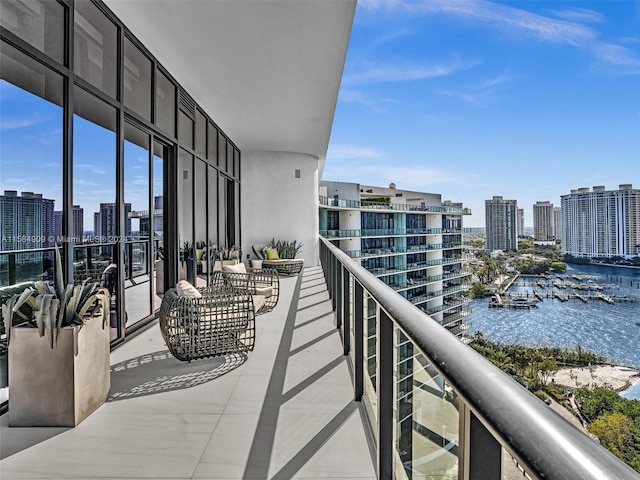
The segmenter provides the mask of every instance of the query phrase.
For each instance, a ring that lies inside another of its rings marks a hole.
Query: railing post
[[[336,312],[337,326],[338,329],[342,328],[343,324],[342,294],[342,288],[343,280],[342,273],[343,269],[341,264],[337,258],[335,260],[335,280],[336,278],[335,286],[334,303],[333,307]],[[344,334],[343,336],[343,342],[344,340]]]
[[[355,401],[361,401],[364,390],[364,364],[365,360],[364,355],[364,290],[361,284],[353,277],[354,303],[353,311],[354,333],[354,357],[355,361],[354,368],[354,397]]]
[[[393,455],[394,441],[393,434],[395,426],[394,411],[394,383],[393,372],[394,368],[393,341],[393,324],[391,318],[378,306],[377,337],[377,370],[376,374],[377,380],[376,384],[377,389],[377,470],[379,479],[393,479]]]
[[[460,434],[459,447],[459,478],[463,480],[500,480],[502,468],[502,448],[500,444],[469,408],[461,399],[459,413],[460,424],[459,429]]]
[[[16,255],[15,253],[13,254],[9,254],[8,259],[8,285],[12,285],[16,283]]]
[[[342,300],[341,305],[343,328],[343,332],[344,336],[343,339],[344,355],[348,355],[351,347],[351,338],[350,333],[351,329],[350,304],[350,276],[349,272],[345,267],[341,267],[342,277],[342,295],[341,293]]]

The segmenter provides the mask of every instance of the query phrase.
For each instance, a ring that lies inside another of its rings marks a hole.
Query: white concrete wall
[[[265,243],[273,238],[292,241],[296,240],[304,245],[297,258],[304,258],[306,267],[319,265],[318,210],[318,174],[319,162],[317,158],[310,155],[286,152],[277,152],[243,151],[241,169],[241,220],[242,250],[245,263],[247,254],[251,254],[251,258],[255,258],[250,245]],[[300,170],[300,178],[296,178],[296,170]]]

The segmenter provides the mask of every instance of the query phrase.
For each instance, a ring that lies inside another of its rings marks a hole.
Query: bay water
[[[497,343],[557,347],[573,350],[580,348],[604,357],[611,363],[640,369],[640,269],[590,265],[569,265],[564,275],[568,275],[567,280],[576,283],[582,283],[571,276],[586,276],[594,282],[604,285],[603,294],[633,297],[634,301],[623,301],[610,304],[598,299],[589,299],[587,304],[575,298],[563,302],[557,299],[545,298],[533,309],[489,308],[490,298],[473,300],[469,305],[473,312],[466,318],[472,323],[469,333],[480,332],[488,339]],[[534,287],[522,285],[535,279],[531,277],[521,277],[507,292],[512,293],[531,293]],[[640,398],[640,383],[636,383],[633,389],[623,394],[629,398]],[[571,289],[555,290],[564,294],[570,293]],[[596,292],[578,291],[583,294]]]

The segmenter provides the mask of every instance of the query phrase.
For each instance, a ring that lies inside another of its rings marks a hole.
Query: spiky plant
[[[59,251],[56,246],[55,253],[55,273],[54,286],[44,281],[35,282],[34,287],[27,287],[21,294],[12,296],[2,307],[2,315],[8,344],[10,340],[10,336],[14,315],[19,318],[38,328],[41,338],[46,332],[51,348],[55,346],[60,329],[67,326],[84,324],[88,317],[96,313],[101,313],[104,329],[109,313],[109,290],[94,283],[90,283],[86,280],[80,285],[75,286],[70,284],[63,288],[62,268]]]
[[[295,259],[302,247],[302,243],[298,244],[296,240],[290,241],[278,240],[276,241],[273,237],[268,246],[271,248],[275,248],[278,253],[279,259]]]

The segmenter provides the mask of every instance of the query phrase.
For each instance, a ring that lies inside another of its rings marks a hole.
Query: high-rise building
[[[436,321],[457,335],[461,335],[470,325],[463,320],[469,312],[465,308],[466,300],[463,294],[466,288],[464,278],[470,273],[463,267],[462,216],[471,212],[461,204],[441,200],[441,195],[397,189],[393,183],[388,188],[361,185],[354,183],[320,181],[320,234],[330,240],[354,259],[401,295],[426,312]]]
[[[594,186],[592,190],[585,188],[573,189],[570,194],[561,196],[562,226],[562,252],[576,257],[599,258],[608,258],[613,256],[632,257],[640,254],[640,189],[632,189],[632,184],[620,184],[618,190],[606,190],[604,186]]]
[[[561,221],[561,207],[553,207],[553,237],[556,242],[560,242],[562,234]]]
[[[72,236],[75,243],[82,243],[84,228],[84,211],[82,207],[78,205],[73,205],[73,231]],[[62,239],[63,233],[63,212],[56,210],[54,213],[54,227],[56,239]]]
[[[1,249],[5,251],[53,247],[54,243],[54,200],[43,198],[41,193],[23,192],[19,196],[16,190],[5,190],[4,195],[0,195],[0,223],[2,234]],[[18,255],[18,263],[26,263],[36,260],[33,254]]]
[[[497,250],[517,250],[517,200],[506,200],[501,196],[493,196],[493,199],[485,201],[487,249],[490,251]]]
[[[163,228],[163,196],[154,196],[154,208],[152,212],[153,216],[153,229],[151,229],[151,216],[149,210],[133,211],[128,215],[130,219],[138,219],[139,223],[139,235],[145,237],[150,235],[157,236],[162,236]]]
[[[539,242],[552,242],[555,240],[554,233],[554,213],[553,215],[554,207],[550,201],[538,201],[533,206],[534,237],[534,241]]]
[[[524,209],[522,208],[518,208],[517,211],[517,236],[519,237],[524,236]]]
[[[117,227],[116,214],[117,208],[115,203],[101,203],[99,212],[94,212],[94,235],[97,237],[102,237],[104,241],[111,242],[115,240],[108,240],[111,238],[116,238]],[[131,203],[124,203],[125,217],[125,231],[127,235],[131,233],[131,218],[129,214],[131,213]]]

